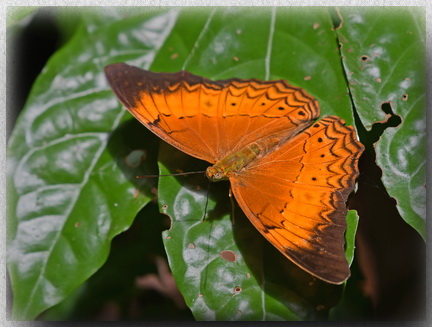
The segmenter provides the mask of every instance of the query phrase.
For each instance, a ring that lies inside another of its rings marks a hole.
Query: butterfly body
[[[256,143],[254,143],[236,152],[230,154],[216,163],[215,165],[211,166],[206,170],[206,174],[208,178],[212,181],[216,181],[227,180],[232,176],[241,171],[246,166],[254,161],[254,159],[262,153],[262,148]]]
[[[354,186],[358,173],[357,162],[364,148],[356,137],[355,130],[338,117],[326,116],[317,122],[320,113],[318,101],[302,89],[291,85],[284,80],[268,81],[234,79],[214,81],[182,71],[178,73],[154,73],[121,63],[107,66],[105,72],[113,91],[128,110],[151,131],[167,142],[188,154],[211,163],[205,174],[212,181],[229,180],[235,198],[245,214],[262,235],[290,260],[313,275],[330,283],[340,284],[351,275],[344,251],[344,234],[346,227],[346,201]]]

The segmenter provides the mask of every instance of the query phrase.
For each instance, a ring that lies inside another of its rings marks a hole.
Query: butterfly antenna
[[[205,220],[207,213],[208,203],[210,190],[211,182],[209,179],[209,183],[207,189],[206,202],[204,210],[204,214],[202,220],[202,221],[206,221]]]
[[[166,177],[171,176],[181,176],[195,174],[200,174],[207,173],[204,171],[196,171],[194,172],[177,173],[171,174],[164,174],[146,175],[136,176],[137,179],[146,178]]]
[[[230,187],[229,192],[229,196],[231,204],[231,211],[232,225],[234,228],[235,224],[235,205],[233,196],[231,186]]]

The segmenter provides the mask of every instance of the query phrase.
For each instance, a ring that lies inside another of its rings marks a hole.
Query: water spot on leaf
[[[410,87],[412,83],[410,79],[408,78],[405,79],[401,82],[399,83],[399,87],[403,88],[401,89],[406,89]]]
[[[125,161],[128,166],[134,168],[138,167],[141,163],[145,161],[147,157],[147,154],[145,150],[137,149],[139,150],[134,150],[132,151],[126,156]]]
[[[194,244],[193,246],[195,247],[189,247],[189,246],[183,250],[183,258],[185,262],[186,263],[190,265],[196,264],[200,262],[206,258],[208,253],[204,250],[200,248],[196,248]]]
[[[377,79],[378,78],[380,78],[381,72],[380,74],[380,69],[377,67],[372,67],[368,69],[367,72],[369,75]]]

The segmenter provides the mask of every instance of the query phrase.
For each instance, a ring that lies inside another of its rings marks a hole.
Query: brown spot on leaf
[[[188,246],[189,249],[195,249],[195,247],[196,247],[194,243],[189,243]]]
[[[235,262],[237,260],[237,256],[233,251],[229,250],[224,250],[223,252],[222,250],[220,254],[222,258],[230,262]]]

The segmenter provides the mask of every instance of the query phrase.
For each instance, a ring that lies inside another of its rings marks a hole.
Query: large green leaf
[[[393,113],[401,117],[402,122],[398,127],[387,128],[375,146],[377,162],[383,173],[382,180],[389,194],[397,200],[398,209],[403,219],[417,230],[425,239],[426,199],[426,100],[425,12],[420,8],[341,8],[340,14],[343,21],[338,33],[342,45],[343,61],[346,68],[354,103],[364,126],[370,128],[372,124],[394,118]],[[390,103],[391,108],[385,106],[381,109],[383,103]]]
[[[130,115],[123,110],[109,88],[103,73],[104,66],[112,62],[138,58],[136,63],[145,67],[149,66],[172,27],[177,14],[167,10],[152,11],[142,9],[123,13],[117,10],[114,15],[102,11],[86,15],[84,25],[69,44],[53,56],[35,83],[25,108],[10,138],[8,146],[8,264],[14,297],[14,317],[20,319],[31,319],[47,308],[59,302],[97,270],[107,258],[111,238],[129,227],[139,209],[152,198],[150,190],[155,181],[136,180],[135,176],[148,172],[155,163],[154,138],[135,122],[129,124]]]

